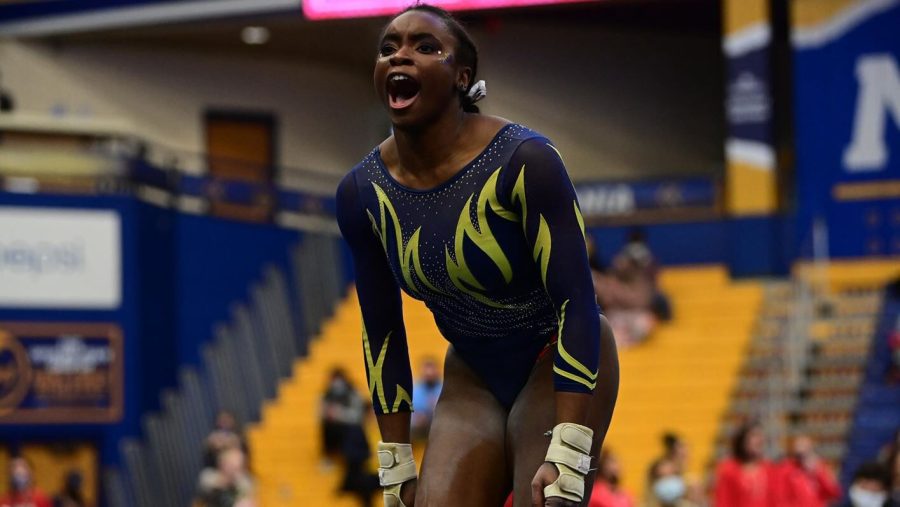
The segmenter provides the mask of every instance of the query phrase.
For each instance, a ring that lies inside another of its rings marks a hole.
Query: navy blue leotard
[[[510,123],[500,130],[484,151],[450,180],[431,190],[413,190],[392,179],[376,147],[341,181],[337,193],[339,226],[351,249],[356,271],[356,285],[363,318],[363,345],[368,381],[375,411],[380,414],[411,411],[412,382],[405,327],[402,319],[400,289],[425,302],[441,331],[461,359],[474,370],[502,405],[509,409],[525,384],[538,356],[555,334],[554,384],[557,391],[588,393],[597,385],[600,325],[585,246],[583,223],[576,196],[558,151],[545,137],[522,126]]]

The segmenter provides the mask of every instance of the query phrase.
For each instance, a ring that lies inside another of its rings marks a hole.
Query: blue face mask
[[[17,473],[12,475],[12,488],[17,491],[23,491],[27,490],[30,484],[30,477],[26,474]]]
[[[684,481],[679,476],[669,476],[657,480],[653,485],[652,489],[655,496],[659,501],[665,504],[669,504],[675,502],[684,495],[686,488]]]

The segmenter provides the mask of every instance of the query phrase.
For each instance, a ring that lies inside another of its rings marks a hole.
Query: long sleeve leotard
[[[412,382],[405,329],[402,317],[400,289],[425,302],[454,351],[474,370],[504,407],[511,407],[540,354],[555,338],[554,381],[556,391],[590,393],[597,383],[600,323],[585,246],[583,222],[577,200],[559,152],[545,137],[520,125],[510,124],[501,129],[484,151],[450,180],[427,191],[406,188],[390,176],[376,148],[345,177],[338,187],[338,222],[352,253],[356,274],[356,285],[363,318],[363,348],[369,387],[377,414],[411,410]]]

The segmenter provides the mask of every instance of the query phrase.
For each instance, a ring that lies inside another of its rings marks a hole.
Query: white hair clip
[[[476,103],[486,97],[487,93],[486,88],[486,84],[484,80],[479,80],[471,87],[467,94],[473,104]]]

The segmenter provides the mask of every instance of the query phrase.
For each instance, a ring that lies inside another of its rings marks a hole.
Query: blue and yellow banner
[[[725,149],[727,166],[726,175],[726,208],[732,216],[764,215],[772,212],[777,208],[776,167],[773,143],[773,105],[770,74],[771,64],[772,30],[768,0],[724,0],[724,33],[723,48],[727,61],[726,112],[728,127]]]
[[[835,256],[900,255],[900,148],[900,38],[896,35],[900,22],[900,0],[794,0],[792,4],[796,162],[800,235],[809,236],[814,220],[828,225],[830,254]]]

